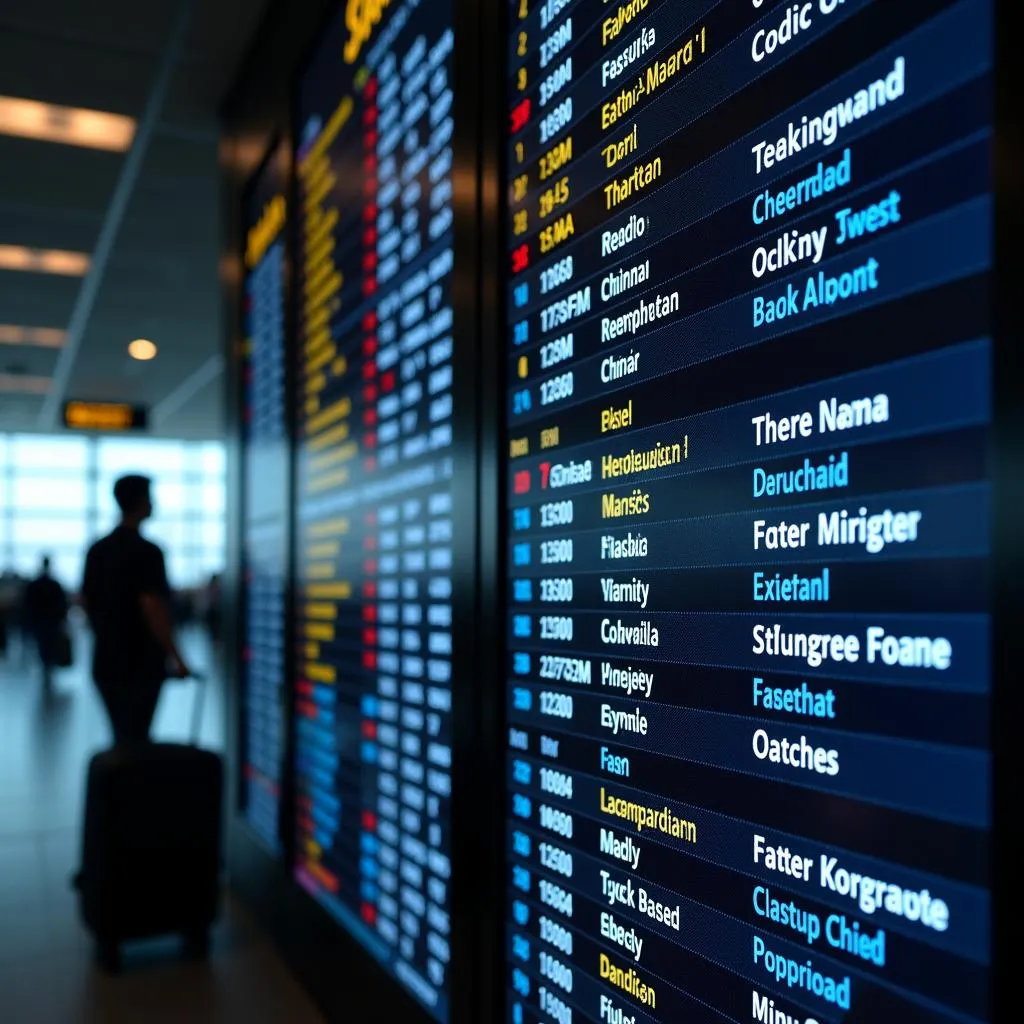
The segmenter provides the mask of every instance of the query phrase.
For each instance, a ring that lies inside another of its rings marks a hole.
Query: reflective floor
[[[94,966],[92,944],[79,922],[69,878],[77,866],[84,772],[89,756],[108,743],[109,734],[103,708],[88,678],[88,639],[76,636],[76,667],[58,674],[53,698],[44,698],[38,667],[12,641],[6,657],[0,656],[0,1020],[7,1024],[122,1024],[174,1022],[244,1024],[313,1024],[322,1020],[268,942],[241,907],[227,899],[222,920],[215,929],[212,954],[208,963],[188,963],[178,957],[175,939],[129,946],[123,974],[110,978]],[[222,747],[224,712],[215,652],[200,631],[182,637],[188,661],[210,677],[202,731],[203,745]],[[162,694],[153,735],[158,739],[184,740],[188,735],[196,683],[171,683]]]

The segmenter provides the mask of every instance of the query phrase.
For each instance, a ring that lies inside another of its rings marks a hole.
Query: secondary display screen
[[[297,880],[441,1022],[448,1018],[452,605],[452,181],[452,11],[446,2],[349,3],[338,13],[300,82],[297,109],[299,131],[298,327],[297,630]]]
[[[289,512],[288,503],[289,473],[285,363],[287,258],[286,249],[288,150],[278,144],[248,186],[245,203],[243,401],[243,622],[241,674],[242,692],[243,812],[252,829],[275,851],[280,849],[279,817],[281,776],[285,747],[284,681]]]
[[[805,3],[690,0],[516,0],[508,6],[507,661],[507,1020],[519,1022],[961,1022],[990,1020],[990,503],[993,4],[982,0],[817,0]]]

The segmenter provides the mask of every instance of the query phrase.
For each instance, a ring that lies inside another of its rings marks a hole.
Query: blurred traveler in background
[[[68,599],[63,587],[52,575],[50,557],[43,556],[39,575],[28,583],[24,592],[25,632],[32,638],[42,667],[44,692],[51,693],[53,685],[53,669],[57,667],[69,667],[72,661],[70,639],[67,628]]]
[[[87,553],[82,591],[83,604],[95,637],[93,677],[108,712],[116,746],[147,742],[163,681],[168,677],[186,678],[190,673],[174,641],[171,595],[167,580],[163,554],[158,546],[140,536],[140,524],[153,513],[149,478],[133,474],[120,478],[114,485],[114,496],[123,516],[120,523],[111,534],[93,544]]]
[[[0,576],[0,659],[5,658],[8,652],[9,643],[11,638],[12,626],[11,620],[13,611],[13,589],[8,585],[9,570],[5,570]]]
[[[15,571],[8,569],[0,577],[0,614],[6,627],[7,652],[13,659],[15,646],[19,646],[19,654],[22,664],[27,664],[28,639],[25,634],[25,623],[24,604],[25,582]]]

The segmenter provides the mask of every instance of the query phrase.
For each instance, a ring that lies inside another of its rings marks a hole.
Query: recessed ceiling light
[[[32,249],[24,246],[0,245],[0,270],[6,270],[45,273],[67,276],[84,276],[89,267],[90,257],[85,253],[46,249]]]
[[[147,361],[153,359],[157,353],[157,347],[151,340],[139,338],[134,340],[129,344],[128,349],[129,355],[133,358],[140,361]]]
[[[0,344],[21,345],[48,348],[58,348],[62,347],[66,338],[66,331],[58,328],[28,327],[6,324],[0,324]]]
[[[85,109],[60,106],[27,99],[0,96],[0,134],[110,151],[122,152],[128,149],[135,134],[136,122],[132,117]]]

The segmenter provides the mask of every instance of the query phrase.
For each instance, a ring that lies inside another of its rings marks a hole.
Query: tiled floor
[[[0,1021],[4,1024],[258,1024],[315,1024],[322,1020],[246,912],[228,897],[223,918],[215,930],[212,955],[207,963],[183,962],[172,939],[130,948],[122,975],[108,977],[94,966],[92,945],[80,924],[69,879],[77,864],[83,777],[89,756],[107,743],[108,733],[103,709],[87,677],[88,643],[82,637],[77,644],[78,666],[59,675],[54,699],[44,700],[36,667],[22,660],[16,644],[0,662]],[[187,737],[195,683],[170,684],[161,699],[154,734],[161,740]],[[214,748],[222,746],[223,709],[220,689],[213,683],[207,694],[202,743]],[[218,679],[215,654],[201,633],[191,633],[184,639],[192,666]]]

